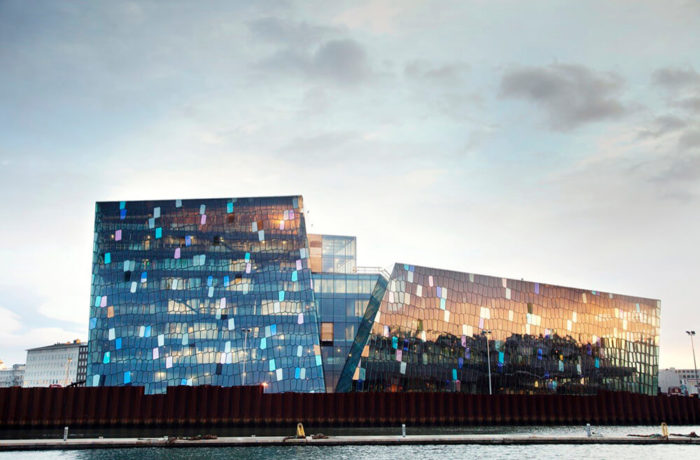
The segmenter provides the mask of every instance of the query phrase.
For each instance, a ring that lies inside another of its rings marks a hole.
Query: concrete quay
[[[0,451],[111,449],[156,447],[163,448],[214,447],[252,447],[293,445],[298,446],[381,445],[429,445],[458,444],[491,445],[567,444],[622,444],[633,445],[666,444],[700,445],[700,438],[694,438],[671,436],[667,439],[660,437],[612,437],[501,435],[423,435],[391,436],[332,436],[316,439],[309,436],[305,438],[287,438],[279,436],[220,437],[213,439],[202,439],[190,440],[178,438],[78,438],[65,440],[59,439],[30,439],[0,440]]]

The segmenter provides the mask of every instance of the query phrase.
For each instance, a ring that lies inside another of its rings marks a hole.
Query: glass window
[[[326,279],[324,278],[320,280],[321,282],[321,292],[324,293],[332,293],[333,291],[333,280],[331,279]]]
[[[325,255],[322,259],[322,268],[323,272],[325,272],[330,273],[334,271],[333,258],[331,257],[325,257]]]
[[[344,320],[346,315],[345,306],[345,300],[342,298],[333,298],[333,316],[335,320]]]
[[[334,323],[334,331],[333,336],[339,338],[336,340],[342,341],[344,340],[345,334],[345,324],[343,323],[336,323],[338,322]]]
[[[353,324],[346,324],[345,329],[345,339],[348,341],[353,341],[355,337],[355,325]]]
[[[325,322],[321,323],[321,342],[333,342],[333,323],[331,322]]]
[[[347,290],[346,292],[354,294],[359,292],[359,281],[355,278],[349,278],[347,281]]]

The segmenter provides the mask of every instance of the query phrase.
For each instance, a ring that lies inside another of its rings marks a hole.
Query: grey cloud
[[[545,67],[523,67],[509,70],[504,75],[501,82],[501,96],[523,99],[534,103],[545,111],[551,127],[556,130],[569,130],[591,122],[619,118],[625,114],[628,110],[617,98],[622,87],[622,79],[612,74],[594,72],[580,65],[555,64]]]
[[[681,118],[671,115],[657,117],[653,122],[651,127],[640,132],[640,137],[652,137],[657,138],[669,133],[677,131],[687,126],[687,122]]]
[[[339,149],[351,143],[361,141],[360,133],[348,131],[338,131],[334,132],[328,132],[306,137],[300,137],[293,140],[281,149],[287,153],[303,153],[307,160],[322,160]]]
[[[695,112],[700,114],[700,96],[698,97],[690,97],[676,101],[676,105],[687,110],[691,112]]]
[[[310,46],[318,43],[324,39],[342,32],[340,28],[312,24],[305,22],[294,22],[274,17],[265,17],[248,23],[248,27],[255,38],[272,43],[281,43],[291,47],[297,46],[302,47]]]
[[[680,182],[689,183],[696,183],[700,178],[700,155],[682,155],[682,156],[671,159],[661,173],[653,179],[658,182],[676,185]],[[692,198],[692,193],[684,187],[677,187],[673,189],[678,197]]]
[[[678,141],[678,148],[682,151],[693,149],[700,146],[700,129],[693,129],[685,132],[681,135]]]
[[[651,181],[664,185],[663,193],[665,197],[677,199],[683,201],[688,201],[695,198],[693,187],[700,179],[700,128],[696,127],[687,127],[679,133],[676,148],[656,160],[654,170],[659,172],[650,177]]]
[[[262,67],[268,70],[299,73],[308,78],[317,78],[331,81],[342,84],[349,85],[357,84],[367,79],[371,73],[366,51],[362,45],[352,39],[335,39],[329,40],[322,44],[312,53],[298,51],[287,48],[279,51],[262,62]]]
[[[685,68],[670,67],[656,70],[652,75],[652,81],[656,84],[671,90],[677,90],[700,85],[700,74],[691,68]]]
[[[353,40],[334,40],[328,42],[321,46],[314,56],[313,63],[315,68],[319,74],[345,83],[356,83],[363,79],[369,75],[369,70],[366,53],[363,47]]]
[[[469,69],[468,65],[460,63],[445,64],[436,66],[421,60],[416,60],[405,65],[404,69],[404,73],[407,77],[411,78],[431,80],[436,82],[441,81],[458,81],[462,74]]]

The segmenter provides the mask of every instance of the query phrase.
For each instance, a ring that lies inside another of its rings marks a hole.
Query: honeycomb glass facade
[[[267,392],[398,391],[451,391],[475,393],[594,393],[600,390],[622,390],[645,394],[657,394],[660,301],[532,282],[398,264],[389,272],[357,266],[355,236],[307,235],[301,196],[284,197],[178,200],[96,203],[96,208],[86,385],[91,386],[144,385],[146,393],[161,393],[176,385],[210,385],[229,386],[266,384]]]
[[[162,393],[168,386],[205,384],[227,386],[267,383],[269,391],[319,392],[325,389],[322,367],[317,306],[314,297],[301,196],[264,198],[177,200],[97,203],[96,208],[87,374],[87,386],[140,385],[149,393]]]
[[[593,393],[599,390],[621,390],[653,395],[657,393],[660,302],[656,300],[556,286],[546,284],[397,264],[380,302],[370,302],[338,384],[338,391],[458,391],[476,393],[489,393],[489,368],[494,392],[533,393]]]

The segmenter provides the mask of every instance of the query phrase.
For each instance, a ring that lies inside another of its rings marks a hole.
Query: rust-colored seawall
[[[342,426],[359,425],[394,425],[402,423],[418,425],[597,424],[700,424],[700,398],[649,396],[623,392],[603,392],[593,396],[555,395],[477,395],[458,393],[346,393],[324,394],[296,393],[264,394],[262,386],[238,387],[169,387],[167,394],[145,395],[142,387],[38,388],[0,388],[0,427],[95,426],[202,425],[288,425],[300,422],[312,425]]]

